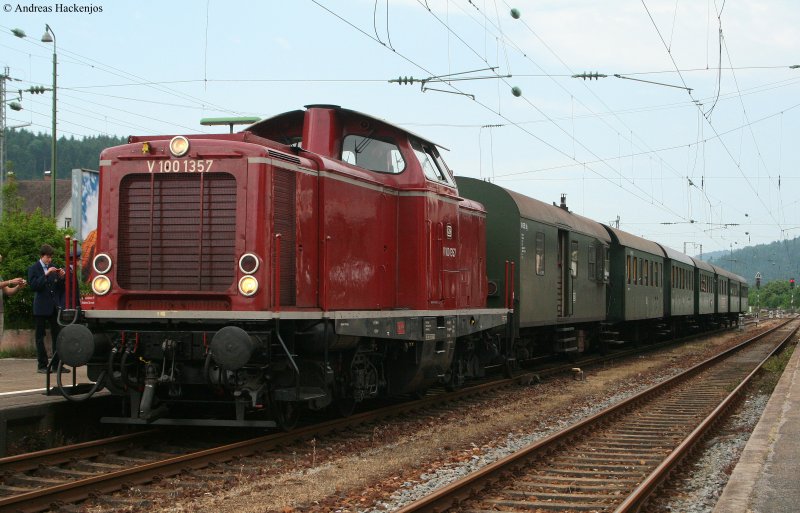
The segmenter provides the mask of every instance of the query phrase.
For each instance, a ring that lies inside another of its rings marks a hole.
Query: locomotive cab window
[[[376,172],[395,174],[401,173],[406,168],[406,163],[397,145],[393,143],[372,138],[355,135],[349,135],[344,138],[341,160],[348,163]]]
[[[412,141],[412,148],[419,162],[425,176],[429,180],[445,184],[452,187],[454,183],[449,171],[443,161],[438,155],[436,151],[432,148],[424,146],[416,141]]]

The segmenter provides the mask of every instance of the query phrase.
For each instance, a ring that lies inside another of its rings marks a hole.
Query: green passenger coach
[[[671,248],[661,245],[665,255],[664,293],[665,297],[665,317],[682,317],[694,315],[695,311],[694,303],[695,299],[695,279],[696,271],[694,262],[690,257]]]
[[[506,296],[506,261],[514,262],[515,329],[518,336],[517,347],[522,353],[521,358],[543,349],[558,352],[582,351],[596,342],[599,324],[606,317],[606,287],[609,275],[609,246],[611,239],[601,224],[569,211],[562,196],[561,206],[550,205],[481,180],[458,176],[457,181],[460,195],[484,204],[487,211],[487,257],[490,298],[489,306],[501,307]]]
[[[609,321],[616,322],[642,321],[663,318],[665,309],[664,282],[668,277],[664,275],[664,253],[662,248],[656,243],[615,228],[605,226],[612,238],[611,258],[613,265],[611,271],[612,279],[608,293]]]

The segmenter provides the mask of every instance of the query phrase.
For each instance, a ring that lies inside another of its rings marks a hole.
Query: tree
[[[759,290],[753,288],[749,289],[749,293],[748,297],[749,303],[753,308],[757,308],[760,303],[760,308],[775,309],[779,308],[788,310],[791,305],[792,292],[789,286],[788,280],[777,280],[768,283]]]
[[[11,176],[2,192],[4,196],[4,214],[0,223],[0,254],[4,255],[0,267],[0,275],[5,279],[17,277],[27,278],[27,268],[40,258],[39,249],[43,243],[50,244],[55,249],[54,264],[60,267],[64,267],[64,237],[72,234],[72,229],[58,229],[55,220],[44,215],[39,208],[33,213],[26,213],[21,209],[22,200],[17,193],[17,182]],[[33,293],[26,287],[18,293],[4,299],[5,328],[33,328],[32,308]]]
[[[50,157],[52,141],[50,135],[42,133],[35,134],[24,129],[7,132],[7,159],[15,162],[17,179],[42,179],[44,170],[49,169],[51,161]],[[62,135],[57,141],[58,153],[58,163],[57,178],[69,178],[72,169],[77,168],[96,169],[98,162],[99,156],[103,149],[126,143],[126,138],[110,136],[91,136],[77,139],[73,136],[68,138]]]

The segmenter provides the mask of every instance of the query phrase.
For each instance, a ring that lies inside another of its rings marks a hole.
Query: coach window
[[[596,262],[597,248],[592,244],[588,244],[588,256],[587,260],[588,264],[588,279],[593,282],[596,278]]]
[[[407,165],[398,147],[394,143],[368,137],[349,135],[344,138],[341,160],[354,165],[376,172],[395,174],[401,173]]]
[[[633,259],[633,283],[634,285],[638,284],[638,257],[634,256]]]
[[[545,263],[544,259],[545,253],[545,236],[543,232],[536,232],[535,241],[535,271],[537,275],[542,276],[545,274]]]
[[[572,278],[577,278],[578,274],[578,241],[571,241],[571,262],[570,273]]]
[[[645,260],[641,259],[639,260],[638,277],[638,284],[641,285],[643,284],[643,272],[642,265],[644,261]]]
[[[449,172],[441,158],[437,158],[437,154],[433,148],[424,146],[417,141],[412,141],[412,148],[419,162],[425,176],[429,180],[445,184],[449,186],[455,186]]]
[[[626,255],[626,278],[627,284],[631,284],[631,257],[630,255]]]

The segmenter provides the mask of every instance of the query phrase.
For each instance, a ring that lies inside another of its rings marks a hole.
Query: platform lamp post
[[[41,39],[42,42],[48,43],[53,42],[53,54],[52,61],[53,65],[52,90],[52,133],[51,166],[51,215],[55,220],[56,216],[56,193],[57,165],[57,63],[56,42],[55,35],[49,24],[46,24],[46,29]]]
[[[52,78],[52,130],[51,153],[51,215],[55,220],[56,214],[56,183],[57,173],[56,169],[57,161],[57,64],[56,41],[54,32],[50,26],[46,24],[45,32],[41,39],[42,42],[49,43],[53,43],[53,54],[52,61],[53,65]],[[15,28],[10,31],[17,37],[25,39],[26,35],[23,30]]]

